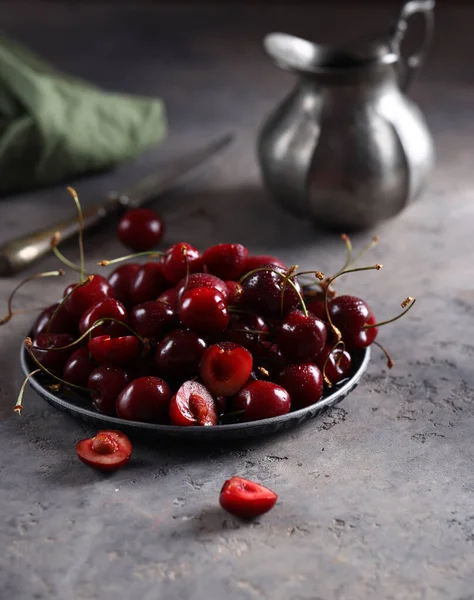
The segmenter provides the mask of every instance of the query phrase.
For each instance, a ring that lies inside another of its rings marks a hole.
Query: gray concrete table
[[[93,431],[53,409],[28,390],[21,419],[11,413],[21,381],[17,353],[32,316],[23,314],[0,332],[0,598],[7,600],[52,599],[62,600],[173,599],[411,600],[422,599],[472,600],[474,596],[474,400],[473,343],[474,291],[472,259],[474,102],[472,8],[439,8],[438,34],[427,66],[412,92],[425,111],[437,141],[438,163],[425,198],[378,231],[383,239],[372,260],[385,263],[385,270],[342,281],[339,288],[364,295],[381,318],[392,313],[407,294],[419,297],[411,316],[379,333],[398,364],[389,373],[377,351],[362,385],[336,409],[299,429],[277,437],[240,444],[198,447],[177,443],[135,444],[133,461],[128,468],[107,478],[85,467],[76,458],[73,444]],[[270,30],[282,29],[325,41],[386,26],[391,11],[378,6],[290,8],[116,6],[6,2],[0,4],[1,26],[67,70],[109,88],[162,96],[168,104],[171,134],[165,145],[112,173],[74,182],[85,205],[110,189],[136,178],[153,166],[232,128],[239,135],[236,145],[197,182],[160,205],[169,225],[167,242],[185,239],[201,247],[223,240],[242,241],[254,252],[276,253],[288,263],[334,272],[345,255],[340,242],[276,210],[262,192],[254,154],[255,131],[266,114],[292,85],[292,78],[273,67],[260,50],[261,35]],[[0,240],[72,212],[65,189],[60,187],[0,201]],[[272,512],[249,525],[235,521],[217,507],[218,492],[225,477],[238,473],[269,485],[279,493],[280,501]],[[88,264],[121,252],[111,228],[87,237]],[[53,302],[59,293],[56,281],[37,281],[19,294],[18,304]],[[5,299],[17,278],[0,280],[0,296]],[[41,267],[51,269],[56,262],[48,258]],[[64,250],[74,256],[75,246],[69,243]]]

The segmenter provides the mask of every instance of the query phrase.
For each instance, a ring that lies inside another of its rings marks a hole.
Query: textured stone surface
[[[229,598],[233,600],[407,600],[430,599],[470,600],[474,599],[474,415],[472,238],[474,175],[471,167],[474,132],[470,25],[474,9],[441,8],[435,47],[413,93],[424,109],[437,141],[438,165],[424,199],[378,231],[383,239],[372,260],[385,263],[385,270],[342,281],[340,288],[365,295],[379,316],[390,315],[408,293],[420,299],[411,316],[379,334],[396,359],[396,369],[388,373],[376,351],[366,379],[340,407],[301,428],[273,438],[229,446],[193,447],[177,443],[135,444],[133,461],[126,469],[106,478],[84,467],[75,456],[74,443],[93,431],[48,406],[28,390],[24,413],[20,419],[11,412],[21,380],[16,352],[32,318],[24,314],[2,329],[0,340],[0,597],[7,599],[101,600]],[[254,155],[255,129],[292,83],[291,77],[275,69],[259,50],[262,33],[279,28],[325,41],[385,26],[390,12],[379,8],[249,8],[122,7],[1,3],[1,26],[54,60],[61,67],[110,88],[161,95],[168,104],[172,135],[164,146],[115,172],[75,182],[84,203],[140,175],[153,165],[230,128],[238,132],[236,145],[198,181],[161,205],[169,226],[167,242],[185,239],[201,247],[222,240],[243,241],[255,252],[276,253],[288,262],[333,272],[344,259],[340,242],[272,208],[260,187]],[[236,473],[253,478],[276,489],[281,499],[273,511],[250,525],[239,523],[217,508],[217,495],[224,478]],[[58,188],[0,201],[0,240],[72,212],[65,190]],[[121,252],[110,228],[87,237],[88,264]],[[43,280],[32,284],[17,296],[18,306],[53,301],[58,295],[59,282]],[[0,297],[5,298],[15,281],[0,280]],[[74,257],[75,245],[67,244],[64,251]],[[48,258],[41,267],[49,270],[56,263]],[[457,40],[466,43],[461,54]]]

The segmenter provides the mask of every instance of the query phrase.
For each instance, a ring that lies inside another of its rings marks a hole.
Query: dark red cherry
[[[240,285],[236,281],[230,280],[226,280],[225,282],[228,292],[227,298],[227,302],[229,306],[237,304],[241,291]]]
[[[121,368],[112,366],[99,366],[90,374],[87,385],[90,391],[94,407],[101,412],[112,416],[116,414],[116,402],[119,394],[130,382],[131,378],[128,372]]]
[[[78,321],[89,308],[98,302],[108,297],[113,297],[113,289],[109,282],[103,277],[99,275],[91,275],[90,279],[81,284],[77,284],[71,291],[69,296],[65,299],[64,304],[67,314]]]
[[[277,494],[264,486],[240,477],[234,476],[225,482],[220,492],[219,501],[222,508],[231,514],[239,518],[248,519],[259,516],[269,511],[275,504],[278,498]]]
[[[304,407],[309,406],[317,402],[321,399],[323,391],[323,378],[320,370],[315,364],[309,363],[304,363],[300,364],[290,364],[285,366],[280,373],[279,380],[280,385],[288,392],[291,398],[291,406],[292,410],[297,410]]]
[[[90,333],[91,337],[103,335],[108,335],[115,337],[128,334],[128,330],[124,326],[117,322],[128,323],[127,313],[124,305],[114,298],[106,298],[91,306],[82,316],[79,322],[79,331],[81,335],[90,329],[94,323],[104,318],[112,318],[116,321],[106,321],[101,325],[93,329]]]
[[[246,262],[244,272],[249,272],[254,269],[264,266],[271,265],[279,267],[285,271],[288,267],[279,259],[273,256],[269,255],[258,255],[256,256],[249,256]]]
[[[187,272],[192,273],[201,270],[202,264],[201,256],[198,250],[188,243],[180,242],[172,246],[167,250],[163,259],[163,273],[167,280],[173,284],[178,283],[182,278],[186,276]]]
[[[130,209],[122,216],[117,227],[117,235],[123,245],[135,252],[140,252],[150,250],[156,246],[163,237],[165,229],[163,220],[151,209],[144,208]]]
[[[202,258],[203,262],[211,273],[223,279],[227,279],[232,280],[239,279],[244,272],[248,255],[248,250],[242,244],[219,244],[209,248],[203,253]]]
[[[130,314],[130,324],[133,330],[141,336],[145,338],[152,338],[159,340],[169,331],[177,325],[178,320],[176,312],[166,303],[159,301],[150,301],[134,307]]]
[[[178,311],[179,317],[183,324],[190,329],[200,334],[209,334],[221,332],[227,328],[229,321],[229,314],[226,303],[221,295],[213,288],[193,288],[184,292],[179,303]]]
[[[189,330],[177,329],[170,333],[158,344],[155,355],[155,363],[158,373],[167,378],[183,381],[186,379],[196,376],[201,358],[206,348],[206,342],[195,333]]]
[[[352,369],[352,361],[350,353],[337,346],[335,350],[333,345],[327,345],[316,361],[322,372],[324,368],[324,373],[333,386],[351,375]]]
[[[219,396],[230,396],[235,394],[244,386],[248,379],[252,370],[253,363],[252,356],[247,349],[232,342],[222,342],[211,346],[206,350],[201,359],[199,372],[202,380],[212,394]]]
[[[122,467],[129,461],[132,450],[132,446],[128,437],[122,432],[113,430],[100,431],[92,438],[80,440],[76,446],[76,452],[81,461],[90,466],[99,470],[108,472],[116,470]]]
[[[200,288],[204,287],[216,289],[227,302],[227,300],[229,293],[228,287],[224,281],[214,275],[206,273],[193,273],[187,278],[182,279],[176,286],[178,297],[181,297],[184,291],[195,288]]]
[[[171,308],[177,308],[178,298],[178,294],[176,288],[170,288],[159,295],[158,301],[168,304]]]
[[[214,399],[204,385],[201,384],[196,381],[185,381],[171,400],[169,407],[169,414],[170,420],[173,425],[184,426],[210,426],[217,425],[217,414]]]
[[[131,335],[112,338],[108,335],[102,335],[90,339],[88,345],[89,350],[94,360],[100,365],[113,365],[117,366],[129,364],[138,357],[140,350],[140,343],[137,337]]]
[[[256,315],[241,313],[232,313],[230,316],[230,321],[228,330],[225,335],[228,340],[245,347],[251,352],[258,351],[261,345],[270,345],[269,329],[267,325],[263,319]]]
[[[129,308],[133,305],[131,298],[131,289],[141,265],[134,263],[129,263],[120,266],[115,270],[112,273],[109,277],[109,282],[113,289],[113,296],[122,303],[125,307]]]
[[[59,349],[69,345],[75,340],[70,334],[54,334],[40,333],[35,339],[30,349],[31,352],[43,367],[55,373],[61,373],[64,366],[69,357],[77,348],[73,346],[60,351]]]
[[[35,337],[42,333],[65,333],[76,334],[76,324],[74,321],[66,312],[63,305],[56,303],[43,310],[38,317],[33,327],[33,332]]]
[[[375,317],[368,305],[361,299],[357,297],[348,295],[342,295],[332,299],[329,303],[329,312],[332,322],[340,331],[342,335],[342,339],[349,348],[364,348],[370,345],[376,338],[378,331],[378,327],[365,328],[365,325],[370,325],[376,323]]]
[[[117,415],[121,418],[135,421],[157,423],[162,423],[167,421],[169,404],[172,396],[172,392],[166,381],[158,377],[147,376],[136,379],[129,384],[118,396],[116,406]]]
[[[232,411],[243,411],[241,421],[253,421],[277,416],[288,413],[291,407],[291,399],[289,394],[285,389],[280,386],[270,382],[261,380],[257,380],[248,382],[232,400]]]
[[[90,375],[95,368],[95,366],[86,347],[80,347],[68,358],[64,366],[62,378],[69,383],[75,385],[83,387],[87,387],[88,380]]]
[[[325,322],[327,321],[327,317],[325,307],[325,301],[320,299],[310,300],[306,303],[307,309],[311,314]]]
[[[289,282],[283,291],[285,271],[281,268],[273,265],[266,265],[265,269],[259,270],[242,280],[241,285],[242,292],[239,299],[238,305],[248,309],[264,317],[279,318],[300,305],[300,301],[296,292]],[[298,282],[292,278],[294,285],[300,290]]]
[[[327,337],[327,331],[326,326],[323,321],[311,315],[305,316],[303,312],[299,311],[292,311],[285,318],[277,331],[277,343],[281,353],[286,360],[293,363],[310,362],[314,361],[324,348]]]
[[[147,262],[141,266],[137,272],[131,285],[130,294],[131,303],[135,305],[150,301],[156,300],[164,290],[168,288],[169,284],[164,277],[161,262]]]

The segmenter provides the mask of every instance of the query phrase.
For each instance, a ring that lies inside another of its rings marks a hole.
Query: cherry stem
[[[337,367],[339,363],[337,361],[340,361],[345,350],[345,344],[342,339],[337,341],[331,350],[326,359],[324,363],[322,371],[323,379],[328,386],[328,387],[332,387],[333,385],[329,379],[326,374],[326,367],[329,360],[338,346],[342,346],[341,356],[336,360]]]
[[[346,256],[346,260],[342,268],[338,273],[341,273],[345,271],[352,263],[352,256],[353,250],[351,241],[348,235],[344,233],[342,234],[341,235],[341,239],[345,242],[346,246],[347,253]]]
[[[102,260],[97,263],[100,266],[106,266],[111,265],[122,262],[132,259],[137,258],[144,256],[153,257],[158,257],[164,255],[164,253],[159,251],[145,251],[132,254],[120,257],[110,260]]]
[[[26,386],[26,385],[31,377],[41,372],[41,369],[36,369],[28,374],[23,383],[20,389],[17,399],[16,403],[13,410],[19,415],[20,415],[23,408],[22,402],[24,393]]]
[[[416,302],[416,298],[408,297],[401,303],[401,307],[405,309],[396,316],[388,320],[373,324],[365,324],[363,329],[368,329],[376,327],[380,327],[382,326],[396,321],[402,317],[408,312],[409,312]]]
[[[378,244],[379,240],[379,236],[377,235],[376,234],[366,246],[365,245],[348,266],[355,264],[360,258]]]
[[[16,286],[11,293],[8,300],[8,311],[7,315],[0,320],[0,325],[7,324],[15,314],[12,307],[13,299],[17,291],[24,285],[30,281],[40,278],[44,277],[57,276],[61,276],[66,273],[61,269],[53,271],[45,272],[35,274],[25,279]]]
[[[59,250],[58,246],[60,239],[60,233],[58,230],[52,237],[50,243],[52,251],[57,258],[61,262],[71,269],[77,272],[80,272],[80,267],[64,256],[64,254]]]
[[[331,277],[327,282],[327,286],[325,290],[325,310],[328,322],[336,336],[338,342],[342,339],[342,335],[339,329],[333,323],[329,312],[328,301],[328,291],[330,286],[334,280],[343,275],[349,273],[372,270],[381,270],[383,267],[383,265],[379,264],[369,266],[365,267],[354,268],[342,271]]]
[[[382,346],[379,342],[375,341],[374,340],[373,344],[380,348],[385,355],[387,359],[387,366],[390,370],[391,369],[395,366],[395,363],[391,357],[389,353],[384,346]]]
[[[77,193],[75,189],[71,187],[67,187],[68,191],[72,197],[75,203],[78,214],[79,226],[79,241],[80,263],[79,268],[80,278],[80,282],[84,281],[84,245],[83,240],[84,226],[84,222],[82,209]]]
[[[34,363],[38,366],[41,371],[45,373],[52,378],[67,386],[89,393],[88,389],[78,385],[70,383],[62,379],[42,365],[39,361],[34,355],[32,351],[31,352],[32,343],[30,338],[26,338],[24,343],[30,356]]]

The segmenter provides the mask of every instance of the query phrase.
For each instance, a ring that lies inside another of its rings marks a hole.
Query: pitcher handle
[[[435,0],[410,0],[403,5],[398,18],[395,24],[391,35],[392,49],[401,57],[400,47],[408,29],[409,18],[418,13],[423,14],[425,20],[424,33],[423,37],[417,50],[407,58],[403,60],[404,73],[401,79],[400,86],[403,90],[407,90],[412,81],[414,76],[424,61],[425,57],[433,36],[434,28],[434,15],[433,10],[435,6]]]

